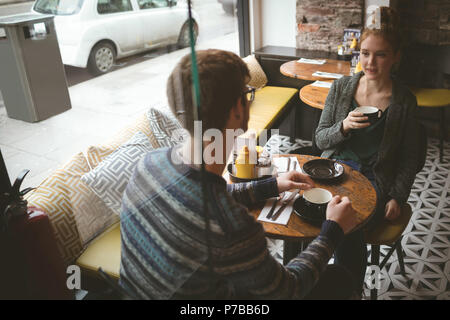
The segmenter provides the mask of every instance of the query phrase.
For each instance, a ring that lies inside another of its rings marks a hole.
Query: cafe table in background
[[[331,79],[335,79],[335,77],[327,76],[326,73],[330,74],[345,75],[350,75],[350,62],[348,61],[328,59],[300,59],[291,61],[285,63],[280,66],[280,71],[283,75],[294,78],[298,79],[311,81],[320,80]],[[320,64],[310,63],[315,60],[319,62],[324,62]],[[317,73],[322,73],[322,76],[317,75]],[[307,62],[299,62],[301,61],[309,61]]]
[[[299,94],[301,101],[310,106],[317,109],[323,110],[325,103],[327,97],[332,83],[332,81],[317,81],[313,83],[305,86],[300,89]]]

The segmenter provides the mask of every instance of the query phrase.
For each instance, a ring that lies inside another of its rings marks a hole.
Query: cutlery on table
[[[300,189],[294,189],[288,198],[282,200],[282,205],[272,217],[271,215],[271,220],[274,221],[276,220],[286,207],[289,203],[289,202],[293,200],[298,193],[299,193]],[[293,170],[296,170],[297,162],[294,162],[293,165]]]
[[[282,197],[277,197],[274,201],[272,206],[269,212],[266,217],[266,219],[270,219],[272,216],[277,205],[279,200],[283,198],[284,198],[284,193]]]
[[[293,200],[300,190],[298,189],[294,189],[288,198],[283,200],[282,203],[282,205],[271,218],[272,221],[275,221],[279,217],[282,212],[291,201]]]
[[[273,215],[275,209],[279,201],[284,198],[284,194],[283,192],[283,196],[279,197],[276,198],[269,212],[266,217],[266,219],[270,219]],[[291,157],[288,158],[287,168],[286,172],[288,172],[290,168]],[[294,162],[294,171],[296,167],[296,162]]]

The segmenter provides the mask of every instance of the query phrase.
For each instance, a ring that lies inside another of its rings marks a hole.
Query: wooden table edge
[[[310,232],[310,235],[285,235],[274,233],[267,231],[265,226],[267,225],[275,229],[278,226],[282,227],[287,228],[287,225],[279,225],[258,220],[258,218],[261,212],[262,208],[264,208],[265,201],[264,201],[258,205],[257,208],[249,209],[249,213],[254,217],[257,222],[261,223],[264,229],[265,233],[268,238],[284,240],[293,241],[306,241],[314,239],[320,234],[321,227],[315,226],[305,221],[301,221],[310,227],[310,231],[312,231],[315,233]],[[375,197],[375,202],[370,213],[366,216],[365,220],[358,224],[352,231],[353,232],[359,230],[365,226],[371,218],[375,212],[377,198],[375,190],[366,177],[357,171],[344,164],[343,164],[346,172],[356,171],[358,175],[366,179],[372,188],[371,190]],[[299,161],[299,157],[301,156],[313,159],[318,159],[321,157],[312,156],[308,155],[286,154],[278,154],[272,156],[277,157],[290,157],[295,156]],[[297,215],[293,211],[289,219],[288,224],[291,223],[292,215]],[[296,219],[302,219],[297,216]]]

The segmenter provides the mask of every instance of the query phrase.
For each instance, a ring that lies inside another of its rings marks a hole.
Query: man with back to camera
[[[152,299],[346,299],[353,293],[353,283],[346,270],[339,266],[327,265],[336,247],[347,233],[356,226],[356,215],[348,198],[336,196],[330,201],[327,210],[327,220],[323,223],[320,234],[306,249],[284,267],[269,254],[263,226],[249,214],[247,206],[291,189],[310,189],[313,185],[312,179],[303,174],[293,171],[275,178],[247,183],[228,185],[222,177],[228,155],[226,129],[247,129],[250,103],[247,99],[249,74],[246,64],[234,53],[218,50],[204,50],[197,53],[203,132],[212,128],[219,129],[224,136],[222,159],[210,164],[205,164],[204,182],[206,186],[207,211],[205,216],[200,166],[192,161],[195,152],[194,133],[195,108],[192,97],[191,59],[189,55],[182,58],[169,77],[167,84],[167,94],[171,110],[190,135],[184,143],[172,148],[162,148],[149,152],[138,164],[124,194],[121,215],[121,255],[120,284],[137,298]],[[202,145],[205,149],[210,142],[204,140]]]

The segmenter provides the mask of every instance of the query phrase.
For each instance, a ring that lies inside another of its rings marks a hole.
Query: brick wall
[[[337,45],[341,44],[344,28],[363,28],[364,0],[297,0],[297,10],[296,14],[297,32],[296,44],[298,49],[317,50],[336,52]],[[391,5],[396,8],[403,23],[408,32],[408,43],[431,45],[450,45],[450,0],[391,0]]]
[[[296,14],[297,28],[298,33],[296,39],[297,48],[311,50],[319,50],[331,52],[337,52],[337,46],[342,43],[344,28],[361,28],[363,24],[364,0],[297,0],[297,10]]]
[[[408,31],[410,42],[415,44],[436,45],[450,45],[450,0],[397,0],[397,9],[404,25]]]

